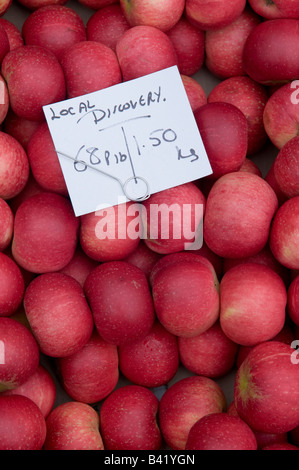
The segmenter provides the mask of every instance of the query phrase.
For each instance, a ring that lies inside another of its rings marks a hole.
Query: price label
[[[99,91],[45,106],[43,109],[59,160],[76,217],[130,200],[141,201],[157,192],[198,179],[213,173],[181,78],[176,66],[143,77],[116,85]]]

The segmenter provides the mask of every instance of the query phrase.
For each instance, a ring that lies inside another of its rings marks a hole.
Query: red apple
[[[276,434],[266,433],[255,431],[254,430],[254,434],[256,438],[258,446],[258,450],[262,450],[264,447],[273,446],[288,445],[287,441],[288,439],[288,433],[280,433]]]
[[[265,106],[263,119],[265,130],[270,140],[279,150],[290,140],[298,135],[299,111],[298,102],[298,95],[297,86],[293,86],[296,81],[284,85],[275,90],[269,98]]]
[[[274,217],[269,237],[269,242],[271,250],[274,256],[278,261],[280,263],[287,268],[295,270],[299,268],[299,196],[297,196],[289,199],[280,206]]]
[[[100,410],[100,426],[104,444],[105,450],[159,450],[161,447],[161,433],[157,423],[157,417],[159,401],[152,391],[144,387],[136,385],[126,385],[112,392],[104,401]]]
[[[254,161],[249,158],[246,157],[239,171],[249,172],[257,175],[261,177],[263,176],[262,173],[261,169],[259,167]]]
[[[280,332],[284,325],[285,321],[285,312],[287,301],[287,292],[286,287],[280,276],[270,268],[261,264],[253,263],[245,263],[234,267],[225,273],[220,282],[220,324],[225,334],[235,343],[247,346],[252,346],[264,341],[268,341]]]
[[[138,231],[134,231],[133,226],[137,228],[141,226],[140,212],[136,212],[137,205],[133,202],[129,201],[121,204],[103,209],[84,215],[80,217],[80,229],[79,236],[81,246],[85,254],[96,261],[101,262],[119,260],[123,259],[130,255],[137,247],[140,241],[140,235]]]
[[[150,249],[144,242],[144,240],[140,240],[140,242],[131,254],[127,256],[124,260],[136,266],[142,270],[148,279],[150,278],[151,271],[158,260],[163,256]]]
[[[234,387],[234,400],[238,414],[253,429],[257,431],[272,433],[279,433],[288,432],[295,428],[299,423],[298,389],[297,385],[299,378],[299,367],[292,359],[294,349],[284,343],[271,341],[267,341],[254,347],[243,362],[237,372]]]
[[[86,344],[79,350],[73,354],[66,357],[62,357],[57,359],[58,368],[62,385],[67,394],[75,401],[91,404],[97,403],[107,397],[113,391],[117,384],[119,378],[118,359],[118,354],[117,347],[108,343],[102,339],[95,330]]]
[[[185,75],[181,74],[181,78],[192,110],[194,112],[200,107],[206,104],[207,104],[207,95],[202,85],[192,77]]]
[[[15,313],[22,303],[25,289],[25,285],[23,276],[21,271],[19,267],[16,262],[7,255],[7,254],[0,252],[0,287],[1,285],[0,294],[0,316],[10,316]]]
[[[299,8],[298,4],[296,0],[249,0],[249,3],[252,9],[256,11],[256,13],[263,17],[267,19],[284,18],[292,18],[299,19]]]
[[[243,65],[243,49],[248,36],[251,32],[261,21],[260,17],[253,12],[250,8],[246,7],[242,14],[234,21],[225,27],[217,28],[213,30],[206,31],[205,38],[205,64],[208,69],[213,75],[222,79],[238,76],[246,75]]]
[[[185,0],[165,0],[161,2],[154,0],[120,0],[120,5],[131,27],[141,25],[152,26],[164,31],[171,29],[180,20],[185,8]]]
[[[9,107],[9,96],[7,86],[5,81],[3,77],[0,74],[0,125],[4,122],[8,113]]]
[[[86,279],[88,275],[99,263],[86,255],[82,249],[80,243],[78,243],[77,247],[71,260],[65,267],[59,271],[63,273],[73,277],[79,282],[82,287],[83,287]]]
[[[206,415],[214,413],[220,413],[224,411],[226,407],[226,398],[220,386],[213,380],[209,378],[197,375],[181,379],[170,386],[163,395],[160,401],[159,410],[159,423],[163,438],[166,443],[171,449],[178,450],[184,450],[187,442],[189,432],[193,425],[201,418]]]
[[[29,177],[29,164],[27,154],[19,142],[13,137],[2,131],[0,131],[0,164],[1,162],[0,171],[0,198],[7,200],[12,198],[19,194],[24,189]]]
[[[127,81],[156,72],[169,67],[177,65],[178,61],[177,55],[173,45],[166,33],[153,26],[140,25],[132,27],[123,34],[116,45],[116,52],[122,74],[123,81]]]
[[[179,364],[179,359],[177,338],[166,330],[157,320],[150,331],[146,336],[131,343],[119,346],[119,365],[121,373],[132,383],[150,388],[158,387],[166,384],[174,377],[178,370]]]
[[[40,125],[40,121],[34,121],[22,118],[14,113],[11,108],[9,108],[7,114],[3,123],[3,131],[13,137],[22,145],[25,150],[27,149],[27,145],[30,138],[33,133]]]
[[[29,177],[25,186],[23,190],[16,196],[10,199],[9,200],[9,204],[12,209],[14,216],[19,206],[27,199],[36,194],[39,194],[46,191],[41,188],[32,175],[31,171]]]
[[[143,206],[145,209],[145,214],[143,218],[144,230],[144,241],[149,248],[158,253],[163,255],[190,249],[196,249],[202,245],[202,223],[205,210],[206,199],[200,189],[192,182],[190,182],[161,191],[151,195],[150,198],[143,202]]]
[[[83,5],[85,7],[89,8],[93,10],[98,10],[108,5],[116,3],[119,3],[119,0],[80,0],[79,3]]]
[[[0,397],[6,395],[4,396],[13,395],[20,395],[25,396],[30,399],[38,406],[42,413],[45,419],[49,414],[54,407],[56,396],[56,385],[53,378],[51,374],[43,365],[39,364],[37,370],[30,376],[26,382],[13,389],[11,389],[1,393]]]
[[[218,29],[231,23],[237,19],[242,13],[246,5],[246,0],[198,0],[186,0],[186,15],[189,20],[198,27],[204,30]]]
[[[76,43],[67,48],[61,57],[60,61],[64,72],[66,83],[67,93],[67,97],[70,98],[97,91],[112,86],[121,82],[122,80],[120,66],[117,59],[116,54],[111,48],[101,43],[94,41],[85,40]]]
[[[153,302],[147,279],[143,271],[136,266],[124,261],[109,261],[101,264],[90,273],[85,281],[84,288],[85,293],[93,314],[96,329],[102,338],[109,343],[117,345],[124,344],[142,338],[149,332],[152,327],[155,317]]]
[[[289,286],[288,289],[288,293],[287,310],[288,314],[293,322],[298,326],[299,326],[299,275],[297,275],[292,281]]]
[[[58,271],[67,265],[73,257],[77,245],[79,221],[75,216],[69,200],[58,194],[46,192],[42,192],[30,197],[21,203],[15,215],[14,233],[12,243],[12,254],[18,264],[25,269],[31,272],[38,273],[43,273],[53,271]]]
[[[268,93],[265,87],[257,83],[249,77],[243,76],[236,76],[224,80],[214,87],[208,96],[208,103],[217,102],[226,102],[235,106],[243,112],[247,120],[248,128],[248,144],[247,155],[251,155],[260,151],[266,142],[267,138],[263,123],[263,117],[264,109],[268,99]]]
[[[6,31],[2,24],[0,22],[0,64],[1,64],[4,58],[10,50],[10,46],[8,36]]]
[[[278,200],[279,206],[283,204],[288,198],[285,193],[283,193],[279,186],[275,176],[274,169],[275,160],[276,152],[274,154],[274,162],[273,160],[271,164],[270,162],[270,167],[266,173],[264,178],[267,183],[271,186],[274,191],[276,195]]]
[[[26,119],[40,121],[44,120],[43,106],[55,102],[65,99],[66,91],[64,73],[56,57],[53,53],[41,46],[24,45],[10,51],[6,55],[2,63],[1,71],[3,76],[7,83],[10,99],[10,105],[13,111],[18,115]]]
[[[156,315],[163,326],[171,333],[177,336],[187,338],[194,337],[209,329],[217,320],[219,316],[219,296],[218,281],[212,264],[206,259],[198,255],[192,255],[198,259],[190,259],[188,252],[187,257],[170,263],[159,269],[154,275],[152,279],[152,293]]]
[[[30,327],[39,345],[41,352],[51,357],[64,357],[73,354],[81,349],[87,342],[90,338],[94,326],[92,314],[81,286],[75,279],[62,273],[55,272],[42,274],[38,276],[30,283],[25,292],[23,304]]]
[[[47,430],[46,438],[44,444],[43,450],[84,450],[104,450],[102,438],[99,428],[99,416],[96,410],[87,404],[74,401],[70,401],[61,404],[51,411],[46,420]]]
[[[190,253],[194,253],[204,257],[208,259],[212,264],[214,268],[217,277],[219,280],[222,276],[222,271],[223,259],[217,255],[207,246],[205,242],[203,242],[203,244],[201,248],[197,250],[189,250]]]
[[[0,317],[0,344],[1,348],[0,365],[0,392],[7,390],[16,388],[24,383],[29,379],[31,375],[35,373],[39,364],[40,354],[38,345],[32,333],[21,323],[11,318],[6,318]]]
[[[193,425],[188,435],[186,446],[186,450],[207,450],[211,451],[235,450],[242,451],[240,450],[250,451],[257,450],[257,442],[254,433],[246,423],[238,417],[221,412],[208,415],[201,418]]]
[[[0,396],[0,413],[1,417],[0,428],[0,450],[12,450],[16,451],[25,450],[42,450],[46,435],[46,424],[45,419],[37,405],[33,401],[27,397],[18,395],[12,396]]]
[[[270,444],[262,448],[261,450],[268,450],[273,451],[277,450],[281,451],[284,450],[288,451],[293,450],[298,450],[299,452],[299,447],[296,446],[290,443],[279,443],[275,444]]]
[[[198,336],[190,338],[178,338],[178,343],[180,360],[184,367],[195,374],[213,378],[218,378],[224,376],[231,371],[234,366],[239,346],[227,337],[224,333],[218,320],[214,325]]]
[[[173,44],[177,54],[178,60],[178,68],[180,73],[184,75],[191,76],[198,72],[204,64],[205,52],[205,33],[201,30],[192,24],[183,16],[167,33]]]
[[[239,170],[247,154],[248,146],[248,125],[246,117],[242,111],[233,104],[225,102],[209,102],[195,111],[194,116],[206,150],[213,172],[213,173],[206,178],[210,178],[214,180],[225,174]]]
[[[8,203],[4,199],[0,198],[0,252],[5,250],[10,244],[12,239],[14,226],[14,215]]]
[[[68,1],[66,0],[18,0],[18,2],[29,10],[35,10],[42,7],[49,5],[56,4],[63,5]]]
[[[275,178],[280,189],[288,198],[299,196],[299,135],[290,140],[282,147],[274,161],[274,172]]]
[[[297,20],[293,19],[274,19],[260,22],[249,35],[244,46],[243,53],[243,66],[245,71],[251,78],[260,83],[267,85],[281,83],[298,78],[299,69],[298,65],[299,55],[297,52],[299,43],[299,25]]]
[[[130,27],[130,26],[120,6],[119,2],[98,8],[89,18],[86,24],[86,30],[87,40],[100,42],[111,48],[115,53],[116,49],[116,44],[120,38]]]
[[[6,32],[8,37],[9,43],[9,49],[12,50],[20,46],[24,45],[24,40],[22,34],[17,26],[11,21],[6,18],[0,17],[0,24],[2,25]],[[8,2],[11,3],[11,0],[2,0],[2,5],[4,5],[8,3]]]
[[[10,7],[12,3],[12,0],[2,0],[0,10],[0,14],[1,16],[5,14],[6,12]]]
[[[66,49],[75,43],[86,40],[86,34],[85,25],[80,15],[71,8],[64,5],[54,4],[50,4],[39,8],[32,12],[25,20],[22,26],[22,34],[26,45],[35,45],[44,47],[53,53],[59,60]]]
[[[262,264],[267,266],[272,269],[281,277],[287,287],[290,281],[290,275],[289,270],[280,264],[274,256],[271,251],[267,242],[267,245],[259,252],[255,255],[245,258],[227,258],[223,259],[223,274],[233,267],[242,263],[252,262]]]
[[[26,149],[31,171],[38,184],[46,191],[54,192],[63,195],[68,196],[68,191],[55,148],[47,123],[43,122],[39,126],[32,134],[28,141]]]
[[[223,258],[241,258],[255,255],[264,248],[268,240],[271,222],[278,207],[278,201],[275,192],[264,179],[251,173],[241,171],[224,175],[215,182],[208,196],[204,221],[204,240],[211,250]]]

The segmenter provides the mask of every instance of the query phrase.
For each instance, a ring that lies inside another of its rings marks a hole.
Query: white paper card
[[[130,200],[140,200],[148,195],[204,177],[213,173],[179,72],[176,66],[95,92],[42,107],[44,112],[60,163],[76,217]]]

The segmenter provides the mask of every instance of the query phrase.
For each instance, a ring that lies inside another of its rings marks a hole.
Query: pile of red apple
[[[299,450],[299,300],[299,1],[293,0],[80,0],[77,6],[64,0],[9,0],[1,3],[0,18],[0,124],[0,449],[41,450],[71,449],[102,450],[249,450],[272,449]],[[151,195],[143,204],[203,204],[203,247],[187,251],[185,239],[172,237],[171,218],[169,239],[165,239],[160,230],[158,239],[125,237],[100,239],[96,235],[99,219],[110,216],[122,234],[124,220],[115,216],[115,207],[76,218],[42,109],[44,105],[100,90],[177,64],[213,170],[213,175]],[[195,76],[203,67],[216,81],[208,94]],[[233,373],[232,402],[228,402],[219,380]],[[27,13],[20,31],[10,15],[13,6]],[[270,147],[276,156],[265,174],[259,164]],[[85,23],[76,8],[89,12],[89,20]]]

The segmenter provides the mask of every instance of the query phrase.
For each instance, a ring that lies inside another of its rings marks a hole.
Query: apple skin
[[[116,53],[116,44],[126,30],[130,29],[130,25],[127,20],[120,6],[119,1],[110,5],[110,4],[99,9],[92,13],[86,24],[86,32],[87,40],[100,42],[111,48]]]
[[[279,205],[280,207],[288,198],[285,193],[281,190],[279,186],[275,176],[274,169],[275,159],[270,166],[267,173],[266,173],[264,178],[267,183],[271,186],[275,193],[277,197]]]
[[[16,388],[26,382],[34,372],[35,373],[39,365],[40,353],[38,345],[33,335],[26,327],[16,320],[9,318],[0,317],[0,338],[2,342],[4,351],[4,358],[1,354],[2,363],[0,365],[0,391],[2,392],[6,390]]]
[[[274,256],[278,261],[280,263],[287,268],[294,270],[299,269],[299,196],[297,196],[289,199],[280,206],[275,215],[273,220],[269,237],[269,242],[270,248]]]
[[[224,0],[208,1],[204,0],[186,0],[186,6],[185,8],[186,16],[190,22],[201,29],[206,31],[220,28],[226,26],[236,20],[242,13],[246,5],[246,0],[236,0],[232,1]]]
[[[42,121],[44,120],[43,106],[51,103],[60,101],[65,99],[66,95],[66,89],[64,73],[58,60],[53,53],[41,46],[28,45],[24,45],[8,52],[2,62],[1,71],[3,77],[6,81],[10,97],[10,105],[13,111],[19,116],[29,120]]]
[[[61,56],[60,61],[65,76],[66,86],[67,98],[72,98],[104,89],[122,82],[122,79],[120,67],[115,52],[107,46],[101,43],[94,41],[85,40],[76,43],[67,48]]]
[[[261,264],[253,263],[245,263],[236,266],[227,271],[222,278],[220,284],[220,321],[221,327],[225,334],[233,341],[238,344],[246,346],[252,346],[264,341],[268,341],[281,331],[285,322],[285,313],[287,301],[287,290],[285,285],[280,276],[270,268]]]
[[[202,86],[194,78],[187,75],[181,74],[181,78],[192,110],[194,112],[200,107],[206,104],[207,104],[207,94]]]
[[[275,84],[297,79],[299,71],[298,65],[299,59],[298,49],[299,41],[299,25],[297,20],[291,19],[276,19],[272,20],[263,21],[258,25],[254,29],[249,35],[244,46],[243,53],[243,66],[246,73],[254,80],[259,83],[267,85]],[[259,46],[263,44],[262,48]]]
[[[118,41],[116,45],[116,52],[122,74],[123,81],[127,81],[147,75],[178,64],[177,54],[171,41],[167,34],[153,26],[140,25],[129,28]]]
[[[33,401],[38,406],[42,413],[45,420],[53,408],[55,403],[56,395],[56,386],[51,374],[43,365],[39,364],[37,370],[30,376],[26,382],[14,389],[4,391],[0,395],[0,397],[3,396],[20,395],[25,396]]]
[[[249,172],[257,175],[261,177],[263,176],[262,173],[261,169],[259,167],[254,161],[247,157],[246,157],[239,171]]]
[[[17,115],[13,112],[11,108],[9,108],[7,114],[3,123],[3,130],[5,133],[10,135],[18,141],[26,151],[28,142],[31,136],[34,132],[40,125],[40,121],[34,121],[22,118]]]
[[[255,27],[261,22],[261,18],[250,9],[246,7],[242,14],[234,21],[228,25],[214,30],[206,31],[205,36],[205,65],[212,74],[221,79],[225,79],[235,76],[243,76],[246,74],[243,66],[243,49],[248,36]]]
[[[205,54],[205,33],[201,30],[193,25],[183,16],[171,29],[166,32],[173,44],[177,54],[178,60],[178,69],[181,74],[191,76],[198,72],[204,64]]]
[[[0,175],[0,197],[5,200],[11,199],[19,194],[24,188],[28,180],[30,170],[28,158],[24,149],[16,139],[2,131],[0,131],[0,149],[1,155],[0,160],[1,164]]]
[[[136,266],[142,270],[146,276],[149,281],[150,275],[153,268],[157,262],[163,255],[157,253],[149,248],[144,242],[144,240],[140,240],[139,244],[137,246],[131,254],[124,258],[124,261],[128,262]]]
[[[176,336],[171,334],[162,326],[160,322],[156,320],[150,332],[142,339],[126,345],[119,345],[119,365],[121,373],[132,383],[150,388],[159,387],[168,383],[174,377],[178,370],[179,364],[178,344]]]
[[[0,317],[6,317],[10,316],[15,313],[22,303],[25,290],[25,284],[23,276],[21,271],[17,263],[5,253],[0,252],[0,287],[1,285],[0,294]]]
[[[79,238],[81,246],[86,255],[98,262],[103,262],[121,260],[127,257],[137,248],[140,241],[140,236],[137,232],[134,234],[130,232],[130,224],[136,222],[136,225],[141,224],[140,213],[135,214],[136,203],[130,201],[121,204],[80,216],[80,221]],[[101,229],[103,224],[107,224],[107,230],[102,233]]]
[[[269,184],[262,177],[246,172],[236,172],[224,175],[215,182],[208,195],[205,214],[203,230],[204,240],[210,249],[223,258],[241,258],[255,255],[263,249],[268,241],[271,222],[278,208],[278,202],[276,194]]]
[[[10,206],[4,199],[0,198],[0,252],[3,252],[10,244],[12,239],[14,226],[14,215]]]
[[[119,0],[80,0],[79,3],[86,7],[91,9],[94,10],[98,10],[102,8],[115,3],[119,3]]]
[[[94,326],[92,314],[81,286],[74,278],[62,273],[55,272],[42,274],[34,278],[27,288],[25,292],[23,303],[27,318],[34,336],[39,345],[41,352],[51,357],[64,357],[73,354],[84,346],[90,338]]]
[[[70,401],[61,404],[52,410],[46,420],[47,432],[43,450],[104,450],[103,440],[99,428],[100,420],[97,411],[91,406],[87,404],[74,401]]]
[[[288,18],[292,18],[299,19],[299,8],[298,4],[296,0],[275,0],[270,2],[266,0],[249,0],[249,3],[252,9],[258,14],[264,18],[269,19]]]
[[[284,450],[288,451],[293,450],[299,450],[299,447],[296,446],[290,443],[278,443],[276,444],[271,444],[262,448],[261,450],[268,450],[273,451],[277,450],[281,451]]]
[[[66,49],[75,43],[86,40],[86,32],[84,23],[80,15],[72,9],[64,5],[53,4],[38,8],[26,18],[22,26],[22,34],[26,45],[35,45],[44,47],[52,52],[59,60]]]
[[[199,256],[201,255],[194,255],[199,260],[183,259],[169,264],[160,269],[155,275],[152,282],[152,293],[155,311],[158,318],[162,325],[171,333],[179,337],[190,338],[198,335],[202,333],[212,326],[218,319],[220,310],[219,299],[218,281],[212,264],[206,259]]]
[[[140,25],[153,26],[163,31],[167,31],[173,27],[180,20],[185,8],[185,0],[166,0],[163,2],[158,2],[154,0],[120,0],[120,5],[127,20],[132,27]]]
[[[197,187],[195,183],[190,182],[161,191],[151,195],[150,198],[143,202],[146,214],[143,218],[144,242],[151,249],[157,253],[164,255],[191,249],[194,243],[194,246],[201,245],[201,226],[205,210],[206,200],[201,190]],[[185,224],[184,221],[184,205],[190,208],[190,214],[187,214]],[[161,207],[161,218],[156,214]],[[167,209],[163,214],[163,207]]]
[[[26,149],[31,171],[36,181],[45,191],[54,192],[68,197],[68,191],[55,148],[47,123],[43,122],[39,126],[32,134],[28,142]]]
[[[254,433],[246,423],[238,417],[227,414],[228,413],[216,413],[204,416],[197,421],[192,427],[189,433],[185,449],[189,451],[192,450],[208,450],[212,451],[219,450],[239,450],[252,451],[257,450],[257,442]]]
[[[243,163],[248,151],[248,125],[247,120],[243,112],[233,104],[225,102],[208,102],[208,103],[195,111],[194,116],[213,171],[213,173],[205,178],[214,180],[225,174],[235,171],[238,171]]]
[[[58,194],[47,192],[43,192],[34,195],[23,201],[16,211],[15,216],[14,233],[12,243],[12,253],[15,260],[20,266],[29,271],[38,274],[48,272],[58,271],[69,263],[73,256],[77,245],[78,235],[79,221],[75,216],[70,201],[62,196]]]
[[[292,355],[294,351],[290,346],[280,342],[271,341],[267,341],[254,347],[243,362],[237,372],[234,387],[234,401],[238,415],[254,430],[269,433],[281,433],[288,432],[295,428],[299,423],[298,390],[297,386],[299,375],[299,369],[297,365],[292,362]]]
[[[243,112],[247,120],[248,128],[248,141],[247,156],[252,155],[262,149],[266,142],[268,137],[265,131],[263,123],[263,114],[268,98],[268,92],[264,86],[257,83],[249,77],[243,76],[236,76],[224,80],[214,87],[208,96],[208,103],[220,101],[229,103],[235,106]]]
[[[187,442],[189,432],[195,422],[204,416],[213,413],[222,413],[226,408],[226,398],[220,386],[212,379],[201,376],[191,376],[180,380],[170,385],[170,386],[163,395],[160,401],[159,410],[159,423],[163,438],[168,447],[174,450],[184,450]]]
[[[297,275],[292,281],[289,286],[288,288],[288,292],[287,311],[289,316],[294,323],[298,326],[299,326],[299,275]]]
[[[150,389],[136,385],[125,385],[111,393],[104,401],[100,410],[100,426],[104,444],[105,450],[159,450],[162,444],[161,433],[157,423],[157,417],[159,405],[159,400]]]
[[[59,272],[66,274],[72,277],[78,281],[83,288],[86,279],[88,275],[99,263],[86,255],[82,249],[79,242],[75,251],[74,255],[69,263],[63,268]]]
[[[4,122],[7,116],[8,112],[10,108],[9,98],[8,89],[5,81],[4,79],[0,74],[0,88],[1,92],[0,99],[0,126]]]
[[[61,357],[57,359],[57,364],[61,383],[64,389],[73,400],[90,404],[94,404],[104,399],[113,391],[117,384],[119,377],[118,360],[118,351],[116,346],[108,343],[102,339],[96,331],[94,331],[86,344],[78,351],[67,357]]]
[[[290,140],[282,147],[274,161],[274,172],[275,178],[280,189],[288,198],[299,196],[299,136],[295,136]]]
[[[193,338],[178,338],[178,344],[180,360],[184,367],[195,374],[205,376],[214,379],[222,377],[232,370],[234,366],[239,346],[225,335],[218,321],[203,333]],[[217,354],[212,353],[217,349]]]
[[[299,108],[297,104],[298,92],[292,85],[292,83],[288,83],[281,86],[274,91],[269,98],[265,106],[263,118],[265,130],[270,140],[276,148],[280,150],[288,141],[297,136],[298,132],[299,112]]]
[[[118,346],[144,337],[152,328],[155,318],[153,302],[147,279],[143,271],[136,266],[124,261],[109,261],[101,264],[92,271],[88,276],[84,285],[84,292],[91,308],[96,329],[102,338],[107,342]]]
[[[3,27],[5,30],[7,34],[9,42],[9,50],[13,50],[17,47],[24,45],[24,40],[22,34],[16,25],[11,21],[1,16],[0,19],[0,23]],[[5,3],[6,0],[2,0],[2,4]],[[0,13],[1,11],[1,6],[0,8]]]
[[[3,0],[1,1],[0,10],[0,14],[1,16],[5,14],[6,12],[10,7],[12,3],[12,0]]]
[[[33,11],[39,8],[49,5],[56,4],[63,5],[68,1],[66,0],[18,0],[20,4],[24,6],[25,8],[29,10],[33,10]]]
[[[33,401],[27,397],[19,395],[9,396],[4,396],[0,395],[0,412],[1,416],[0,433],[0,450],[42,450],[46,435],[46,424],[45,419],[37,405]]]

